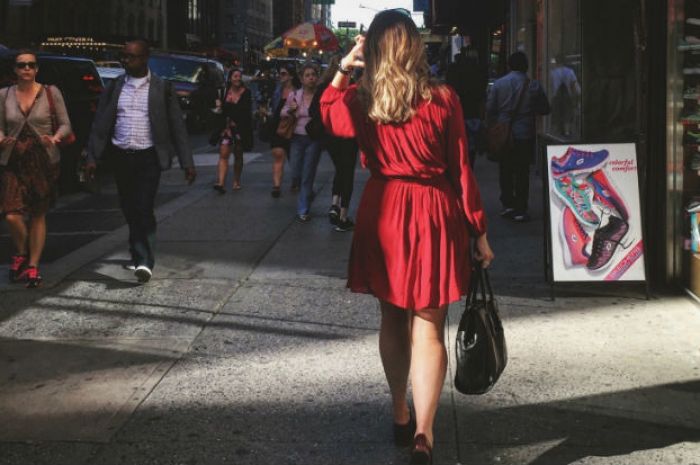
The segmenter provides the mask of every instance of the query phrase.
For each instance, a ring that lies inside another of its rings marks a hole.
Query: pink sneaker
[[[568,207],[564,211],[561,232],[563,241],[565,245],[565,264],[568,269],[577,266],[583,266],[587,264],[589,260],[589,255],[586,249],[591,240],[586,231],[577,220],[575,216]]]
[[[629,220],[629,213],[623,199],[621,197],[608,179],[603,170],[599,170],[592,173],[588,178],[589,183],[593,188],[593,200],[610,209],[617,212],[621,218],[626,222]]]

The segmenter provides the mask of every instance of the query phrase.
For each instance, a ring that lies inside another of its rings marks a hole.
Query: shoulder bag
[[[508,121],[502,122],[497,122],[487,128],[486,136],[487,148],[489,155],[489,159],[496,162],[500,160],[504,152],[512,149],[514,145],[512,133],[512,122],[520,108],[526,91],[529,88],[530,80],[526,79],[524,84],[519,93],[517,102],[510,114]]]
[[[476,264],[473,270],[470,291],[465,308],[459,323],[456,340],[456,370],[454,383],[457,390],[464,394],[483,394],[489,391],[497,382],[507,363],[507,350],[503,327],[501,322],[487,271],[482,268],[480,264]]]
[[[46,92],[51,116],[52,133],[55,134],[59,127],[57,115],[53,97],[50,85],[45,85],[44,87]],[[60,147],[65,147],[72,144],[76,141],[75,133],[71,132],[65,136],[56,144]]]

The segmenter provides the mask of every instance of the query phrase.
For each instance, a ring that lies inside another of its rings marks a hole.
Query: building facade
[[[87,38],[100,43],[123,44],[126,40],[138,37],[148,39],[155,47],[174,50],[203,50],[219,44],[219,0],[100,0],[98,9],[96,0],[33,0],[25,6],[15,6],[8,0],[0,0],[0,43],[13,47],[38,47],[49,39],[56,43],[67,44],[69,54],[73,48],[80,54],[81,43],[91,43]]]
[[[260,58],[260,53],[264,46],[273,39],[273,15],[274,9],[273,0],[222,0],[220,4],[219,25],[220,44],[223,48],[233,51],[247,62],[254,62]]]
[[[306,5],[305,0],[273,0],[273,36],[278,37],[286,31],[290,29],[295,25],[305,21],[305,9]],[[310,3],[308,5],[310,9]]]
[[[165,19],[162,7],[164,0],[102,0],[97,9],[93,0],[35,0],[26,6],[11,6],[9,0],[1,0],[0,5],[0,42],[12,47],[30,46],[37,47],[48,38],[93,38],[97,41],[121,43],[128,38],[142,37],[158,45],[163,42]]]
[[[644,238],[644,253],[647,281],[655,287],[680,286],[700,295],[700,230],[690,219],[699,217],[688,211],[700,197],[700,151],[700,116],[697,91],[700,87],[700,73],[695,66],[700,40],[700,8],[693,2],[674,0],[519,0],[484,2],[469,0],[432,0],[430,4],[430,24],[447,33],[454,31],[473,36],[481,58],[487,61],[494,78],[506,71],[502,61],[512,52],[522,51],[529,57],[531,76],[542,82],[551,100],[555,98],[558,68],[568,67],[581,89],[572,95],[568,112],[553,111],[538,126],[539,171],[544,173],[543,155],[548,145],[566,145],[626,143],[635,145]]]

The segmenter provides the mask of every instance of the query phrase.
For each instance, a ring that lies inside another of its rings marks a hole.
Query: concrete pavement
[[[187,193],[159,208],[159,245],[154,280],[142,287],[120,266],[126,259],[124,228],[109,234],[47,267],[48,286],[32,293],[15,287],[0,294],[0,464],[406,464],[407,452],[392,446],[387,389],[377,351],[378,308],[372,297],[348,293],[344,279],[351,234],[333,232],[325,219],[332,167],[324,155],[317,179],[318,195],[310,225],[293,222],[295,197],[286,190],[278,201],[269,197],[271,161],[267,153],[246,163],[243,190],[221,196],[212,191],[213,167],[201,165],[199,182]],[[453,390],[449,373],[436,423],[436,464],[601,465],[700,464],[700,310],[684,296],[664,296],[648,301],[638,294],[625,297],[575,296],[570,292],[552,302],[542,279],[541,223],[515,224],[499,219],[495,167],[479,158],[477,172],[490,216],[490,237],[497,255],[492,274],[509,342],[510,363],[496,388],[486,396],[466,397]],[[448,340],[452,368],[453,340],[462,306],[451,306]],[[533,218],[542,218],[537,183],[533,183]],[[165,176],[164,189],[183,180],[176,169]],[[367,174],[358,170],[355,205]]]

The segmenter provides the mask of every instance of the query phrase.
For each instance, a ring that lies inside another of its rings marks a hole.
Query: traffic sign
[[[356,22],[352,21],[340,21],[336,24],[338,24],[338,28],[356,28],[357,26]]]

